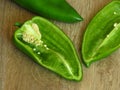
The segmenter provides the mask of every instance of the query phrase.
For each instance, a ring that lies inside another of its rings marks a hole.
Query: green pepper
[[[86,66],[88,67],[93,62],[101,59],[108,56],[109,55],[120,47],[120,1],[113,1],[107,5],[99,12],[98,13],[91,21],[87,27],[86,31],[83,38],[82,49],[82,54],[83,60]]]
[[[77,80],[75,81],[81,80],[82,76],[82,71],[81,66],[79,60],[79,58],[77,54],[73,44],[71,40],[56,26],[47,20],[41,17],[35,17],[31,20],[29,20],[24,23],[19,29],[15,31],[14,36],[14,42],[17,47],[22,51],[32,58],[35,62],[52,71],[58,74],[67,79],[72,80]],[[17,25],[19,25],[18,23]]]
[[[71,23],[73,22],[77,22],[83,20],[83,19],[72,6],[71,6],[64,0],[12,0],[14,1],[21,6],[27,9],[40,15],[47,18],[54,19],[60,21]]]

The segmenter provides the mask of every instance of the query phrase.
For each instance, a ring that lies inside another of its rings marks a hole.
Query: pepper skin
[[[89,67],[92,62],[99,60],[105,57],[106,57],[112,53],[120,47],[120,2],[119,0],[115,0],[113,1],[106,6],[99,12],[97,14],[88,25],[83,38],[82,49],[82,54],[83,60],[86,66]]]
[[[17,30],[15,31],[14,36],[14,42],[17,47],[22,51],[32,58],[35,62],[44,67],[55,72],[63,77],[67,79],[72,80],[78,81],[81,80],[82,76],[82,69],[79,61],[79,57],[78,57],[75,49],[70,39],[57,27],[45,19],[41,17],[34,17],[33,19],[26,22]]]
[[[24,8],[25,8],[42,16],[46,18],[48,18],[60,21],[69,23],[78,22],[82,20],[83,20],[83,19],[72,6],[71,6],[64,0],[12,0],[14,1],[18,4]]]

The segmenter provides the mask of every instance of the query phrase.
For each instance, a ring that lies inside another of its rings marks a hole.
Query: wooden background
[[[83,77],[82,81],[79,82],[69,81],[62,78],[50,71],[40,66],[39,66],[35,63],[28,57],[16,48],[12,42],[13,31],[14,32],[16,28],[13,24],[18,21],[20,22],[24,22],[26,20],[30,19],[34,16],[36,15],[18,6],[10,0],[0,0],[0,90],[120,90],[120,49],[118,50],[108,57],[102,60],[92,64],[90,68],[86,68],[83,64]],[[51,21],[59,26],[70,38],[71,38],[75,45],[78,52],[80,52],[81,46],[82,37],[85,30],[86,26],[95,14],[103,7],[108,3],[112,1],[110,0],[66,0],[84,17],[84,21],[82,22],[71,24],[61,23],[63,22]]]

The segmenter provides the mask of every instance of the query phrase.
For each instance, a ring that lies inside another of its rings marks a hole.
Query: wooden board
[[[34,14],[18,6],[11,0],[0,0],[0,90],[120,90],[120,49],[118,50],[108,57],[102,60],[92,64],[90,68],[86,68],[83,64],[83,77],[82,81],[78,82],[77,82],[66,80],[60,77],[54,73],[40,66],[35,63],[28,57],[20,51],[15,47],[12,41],[12,37],[14,32],[16,28],[14,25],[15,22],[23,22],[26,20],[30,19],[34,16],[36,16],[36,14]],[[60,27],[71,39],[75,45],[76,48],[81,56],[80,50],[81,48],[81,43],[83,34],[85,30],[86,26],[95,14],[103,7],[112,0],[66,0],[84,17],[84,21],[82,22],[72,24],[68,24],[55,21],[51,21]]]

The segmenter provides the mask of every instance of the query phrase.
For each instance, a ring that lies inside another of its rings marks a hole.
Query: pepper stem
[[[21,27],[23,24],[19,22],[16,22],[14,25],[14,26]]]

